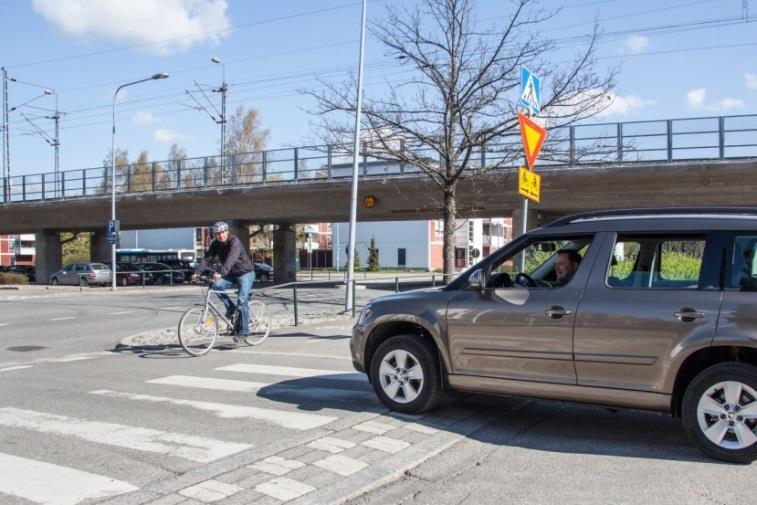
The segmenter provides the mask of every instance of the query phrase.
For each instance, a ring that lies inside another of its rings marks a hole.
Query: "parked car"
[[[12,273],[17,273],[22,274],[27,276],[29,283],[36,283],[36,271],[34,266],[28,265],[14,265],[7,267],[6,271]]]
[[[144,284],[153,284],[153,274],[147,272],[143,272],[141,268],[136,265],[129,263],[117,263],[116,274],[116,280],[117,284],[122,286],[139,285],[143,285],[143,275],[144,277]]]
[[[363,309],[352,333],[351,346],[354,367],[368,375],[378,398],[391,409],[415,414],[432,408],[444,390],[513,395],[663,411],[679,417],[689,438],[710,457],[744,464],[757,458],[757,251],[757,208],[753,209],[660,209],[605,211],[570,216],[524,234],[471,268],[445,287],[408,292],[375,299]],[[554,265],[562,250],[578,251],[582,259],[573,277],[565,284],[558,283]]]
[[[273,271],[273,267],[265,263],[259,262],[254,262],[254,270],[256,281],[265,282],[272,281],[274,277]]]
[[[73,263],[66,266],[62,269],[53,273],[50,278],[50,285],[79,285],[83,286],[92,285],[107,285],[112,283],[112,271],[108,266],[102,263]]]
[[[185,281],[191,279],[195,269],[193,263],[187,261],[175,259],[166,260],[161,263],[167,265],[174,270],[178,271],[183,273]]]
[[[186,279],[183,272],[172,269],[170,266],[163,263],[139,263],[135,265],[142,270],[151,273],[151,284],[178,284],[183,283]]]

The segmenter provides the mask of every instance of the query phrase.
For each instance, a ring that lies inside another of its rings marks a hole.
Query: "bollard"
[[[395,279],[395,293],[399,293],[399,283],[398,276],[396,276]]]
[[[432,287],[435,287],[436,283],[435,285],[435,275],[432,275]]]
[[[297,287],[297,283],[293,284],[293,289],[294,311],[294,326],[298,326],[298,304]]]

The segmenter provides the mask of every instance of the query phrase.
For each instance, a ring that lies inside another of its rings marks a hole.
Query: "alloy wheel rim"
[[[421,394],[425,381],[424,371],[418,359],[410,352],[403,350],[393,350],[385,355],[381,362],[379,369],[379,379],[383,392],[394,402],[404,404],[414,401]]]
[[[699,427],[704,435],[714,444],[724,449],[734,450],[745,449],[757,443],[757,391],[748,385],[738,381],[723,381],[710,386],[701,396],[697,405],[697,419]]]

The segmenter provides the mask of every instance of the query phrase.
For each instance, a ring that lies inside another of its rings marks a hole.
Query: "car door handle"
[[[674,313],[675,317],[682,321],[691,321],[695,319],[703,319],[705,316],[704,312],[697,311],[691,308],[683,308],[678,311]]]
[[[557,319],[567,315],[571,315],[571,311],[567,310],[560,306],[553,306],[548,309],[545,312],[546,315],[552,318]]]

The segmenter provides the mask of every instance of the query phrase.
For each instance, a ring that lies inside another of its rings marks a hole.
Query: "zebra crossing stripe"
[[[216,390],[243,392],[254,392],[271,384],[257,382],[223,379],[181,375],[175,375],[146,381],[147,383],[168,385],[185,387]]]
[[[328,370],[279,366],[247,364],[235,364],[216,368],[215,371],[224,371],[266,375],[285,376],[300,378],[311,378],[343,380],[366,382],[367,378],[365,374],[354,372],[349,372],[334,370]]]
[[[89,393],[108,397],[157,403],[167,403],[173,405],[186,406],[200,410],[214,413],[219,418],[247,418],[266,421],[287,428],[301,430],[306,430],[320,427],[339,418],[320,415],[246,406],[211,402],[189,400],[141,394],[136,394],[106,390],[96,390]]]
[[[153,429],[141,428],[111,423],[88,420],[21,409],[7,407],[0,409],[0,426],[19,428],[57,435],[72,436],[90,442],[161,454],[198,462],[211,462],[250,448],[252,445],[223,441],[186,434],[165,432]]]
[[[137,490],[138,488],[126,482],[66,467],[11,455],[0,453],[0,493],[47,505],[73,505],[85,500],[107,497]]]

